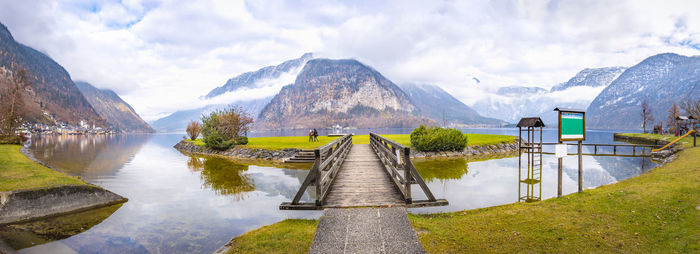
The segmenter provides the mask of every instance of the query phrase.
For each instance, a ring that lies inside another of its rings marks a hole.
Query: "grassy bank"
[[[552,199],[530,204],[521,203],[454,213],[409,216],[425,249],[432,253],[453,252],[643,252],[649,253],[662,252],[691,253],[700,251],[700,172],[700,147],[682,151],[677,160],[645,174],[613,184],[586,191],[582,194],[572,194],[560,199]]]
[[[552,252],[567,253],[571,252],[676,253],[696,253],[700,251],[700,163],[700,148],[692,148],[681,152],[676,160],[642,175],[613,184],[586,191],[581,194],[571,194],[559,199],[551,199],[535,203],[520,203],[460,212],[409,216],[423,246],[429,253],[520,252]],[[283,253],[306,252],[311,243],[316,224],[308,221],[287,220],[276,224],[270,225],[235,238],[233,252],[265,252]],[[304,238],[288,237],[284,235],[299,235],[307,233]],[[251,246],[263,245],[259,251]],[[292,223],[301,223],[291,227]]]
[[[307,253],[311,245],[316,229],[318,221],[316,220],[292,219],[288,219],[272,225],[262,227],[237,237],[230,242],[231,248],[227,253]]]
[[[319,142],[308,142],[308,136],[290,136],[286,137],[265,137],[249,138],[249,143],[240,147],[252,149],[281,150],[287,148],[314,149],[326,144],[338,138],[336,137],[318,136]],[[514,136],[502,135],[480,134],[465,134],[468,138],[468,146],[483,145],[493,145],[503,143],[515,142]],[[382,136],[395,141],[406,146],[410,146],[410,135],[406,134],[387,134]],[[369,135],[355,135],[353,138],[353,144],[369,144]],[[196,145],[204,146],[203,140],[199,139],[193,141],[188,139],[187,141],[192,142]]]
[[[671,142],[680,137],[678,137],[674,135],[666,135],[646,133],[618,133],[618,135],[632,137],[642,138],[652,140],[661,140],[669,142]],[[677,143],[678,144],[682,145],[684,147],[691,147],[693,143],[693,134],[690,134],[690,135],[684,138]]]
[[[19,151],[20,145],[0,145],[0,191],[9,191],[69,184],[86,184],[86,183],[74,177],[69,176],[43,166],[29,159]]]

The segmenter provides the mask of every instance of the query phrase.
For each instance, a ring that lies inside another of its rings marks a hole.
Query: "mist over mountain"
[[[207,114],[218,109],[222,109],[233,106],[241,107],[256,120],[262,110],[279,90],[283,86],[291,83],[307,61],[313,57],[313,53],[306,53],[299,58],[286,61],[274,66],[269,66],[253,71],[240,74],[228,80],[225,84],[210,91],[204,97],[204,101],[207,105],[199,108],[177,111],[167,116],[151,122],[151,126],[156,130],[160,132],[171,132],[184,131],[187,124],[191,121],[198,121],[203,114]],[[260,98],[250,98],[246,97],[246,93],[256,89],[274,91],[274,94]]]
[[[153,130],[135,111],[131,106],[120,98],[114,91],[107,89],[99,89],[86,82],[76,81],[75,84],[90,104],[98,113],[101,117],[107,121],[108,125],[118,130],[129,132],[153,132]]]
[[[422,85],[407,83],[400,85],[401,89],[407,94],[419,110],[421,115],[434,120],[440,124],[447,125],[453,124],[455,125],[478,126],[499,126],[507,123],[502,120],[482,116],[477,112],[448,93],[438,86],[422,84]]]
[[[586,68],[567,81],[553,87],[549,91],[543,88],[537,87],[512,86],[502,87],[492,94],[476,102],[472,107],[480,114],[504,120],[511,123],[517,122],[521,117],[540,116],[547,126],[553,127],[557,125],[557,114],[552,112],[553,108],[559,107],[585,109],[598,94],[626,69],[622,67],[604,67],[602,68]]]
[[[15,41],[6,26],[0,23],[0,65],[4,70],[4,75],[11,75],[24,68],[28,71],[30,82],[29,88],[23,91],[23,95],[25,104],[22,110],[25,120],[32,122],[39,122],[50,123],[50,119],[45,116],[44,111],[53,116],[59,121],[75,124],[82,120],[98,126],[103,126],[105,122],[86,99],[76,86],[66,70],[52,59],[39,51]]]
[[[689,57],[671,53],[665,53],[649,57],[638,64],[626,70],[594,99],[587,110],[587,127],[592,128],[619,129],[641,129],[641,102],[645,99],[649,102],[655,119],[655,124],[666,121],[667,111],[674,102],[680,102],[686,99],[700,100],[700,56]]]
[[[305,53],[300,58],[289,60],[275,66],[268,66],[255,71],[244,73],[228,80],[223,86],[215,88],[206,95],[206,98],[212,98],[223,94],[227,92],[231,92],[241,88],[254,88],[259,87],[259,82],[264,79],[275,79],[280,77],[280,76],[304,65],[305,62],[313,58],[313,53]]]

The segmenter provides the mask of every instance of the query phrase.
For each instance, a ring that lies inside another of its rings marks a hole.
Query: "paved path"
[[[323,204],[324,207],[346,207],[369,206],[403,205],[405,204],[400,193],[384,168],[376,154],[368,144],[358,144],[352,146],[339,171]]]
[[[325,209],[321,218],[309,253],[425,253],[407,217],[406,209],[402,207],[394,207],[392,208],[331,208]]]

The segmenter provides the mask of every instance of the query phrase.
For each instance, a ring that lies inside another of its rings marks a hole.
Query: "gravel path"
[[[321,218],[309,253],[425,253],[407,217],[407,213],[405,207],[395,207],[393,208],[333,208],[325,209]]]

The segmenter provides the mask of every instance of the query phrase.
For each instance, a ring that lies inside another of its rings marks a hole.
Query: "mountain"
[[[73,82],[67,71],[60,65],[44,54],[40,52],[15,41],[7,27],[0,23],[0,66],[10,72],[16,73],[22,69],[26,69],[30,77],[30,87],[24,91],[25,105],[23,109],[25,120],[33,122],[51,122],[44,115],[43,110],[54,116],[59,121],[75,124],[82,120],[100,126],[106,124],[86,99]]]
[[[540,116],[548,127],[554,127],[558,124],[557,114],[552,112],[553,108],[557,107],[585,109],[597,95],[624,71],[626,67],[604,67],[602,68],[588,68],[581,71],[566,82],[556,85],[549,90],[538,87],[510,86],[500,88],[495,92],[474,103],[473,108],[484,116],[492,116],[513,123],[518,121],[521,117]]]
[[[254,88],[259,87],[259,81],[266,79],[277,79],[282,75],[302,66],[310,59],[314,57],[312,53],[305,53],[300,58],[289,60],[275,66],[268,66],[252,72],[247,72],[230,79],[222,86],[214,89],[205,96],[207,98],[212,98],[223,94],[227,92],[231,92],[241,88]]]
[[[106,120],[109,125],[115,129],[127,132],[153,132],[153,129],[135,112],[133,108],[119,97],[116,93],[111,90],[105,89],[99,89],[86,82],[76,81],[75,84],[83,95],[102,118]]]
[[[203,114],[209,113],[215,110],[233,106],[237,106],[241,107],[248,113],[256,119],[261,111],[270,101],[274,95],[256,99],[251,99],[241,98],[242,90],[261,89],[278,91],[283,86],[291,83],[307,61],[313,57],[313,53],[306,53],[299,58],[286,61],[274,66],[268,66],[255,71],[247,72],[236,76],[228,80],[225,84],[210,91],[204,98],[206,106],[194,109],[184,110],[177,111],[167,116],[151,122],[151,126],[156,130],[160,132],[169,132],[184,131],[188,123],[193,120],[199,120]],[[232,98],[225,98],[231,95]]]
[[[668,110],[674,102],[678,103],[686,99],[700,100],[700,56],[687,57],[671,53],[664,53],[647,58],[638,64],[626,70],[596,97],[587,109],[587,128],[624,129],[641,129],[640,103],[645,99],[649,102],[655,119],[655,123],[665,122]]]
[[[227,105],[221,104],[208,106],[200,108],[188,110],[183,110],[177,111],[167,116],[151,122],[151,126],[158,132],[177,132],[184,131],[188,123],[193,120],[197,121],[200,120],[202,115],[212,112],[218,109],[223,109],[227,107],[234,106],[243,108],[245,112],[254,117],[257,117],[264,107],[268,104],[272,98],[271,96],[260,99],[256,99],[232,103]]]
[[[421,115],[434,120],[439,123],[445,122],[460,125],[486,125],[499,126],[506,123],[505,121],[481,116],[475,111],[439,87],[432,85],[403,84],[399,86],[405,92],[420,111]]]
[[[332,126],[336,124],[344,126],[375,128],[382,127],[410,127],[431,121],[419,115],[419,109],[400,88],[375,70],[355,60],[349,59],[338,60],[324,59],[312,59],[307,62],[293,84],[285,86],[262,111],[258,117],[259,121],[257,126],[261,128],[288,129]]]
[[[606,67],[602,68],[587,68],[581,71],[565,83],[558,84],[551,88],[550,92],[560,91],[565,90],[572,87],[581,86],[595,87],[606,86],[608,85],[627,69],[624,67]]]

